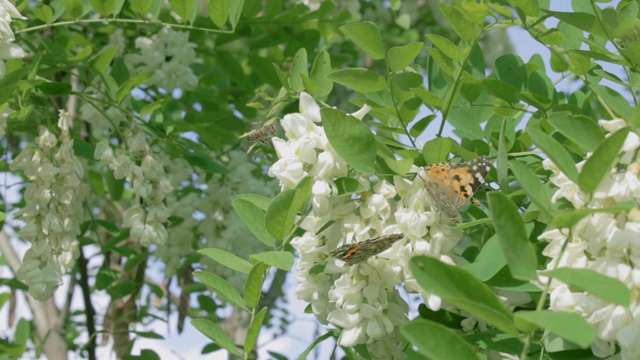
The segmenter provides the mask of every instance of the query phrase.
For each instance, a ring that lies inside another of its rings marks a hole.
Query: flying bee
[[[278,120],[274,118],[264,123],[262,127],[243,134],[238,138],[242,139],[245,138],[249,141],[254,143],[248,151],[249,153],[258,142],[265,145],[269,145],[269,140],[276,134],[277,130],[276,121]]]
[[[247,140],[253,142],[259,141],[263,144],[267,145],[270,138],[277,132],[277,128],[275,124],[271,123],[272,124],[267,124],[258,129],[253,130],[246,135]]]

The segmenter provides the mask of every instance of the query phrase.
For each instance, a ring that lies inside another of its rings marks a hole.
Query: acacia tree
[[[640,355],[636,265],[640,227],[637,201],[640,197],[636,98],[639,26],[637,1],[620,1],[614,9],[594,2],[574,2],[572,12],[552,11],[546,1],[475,2],[466,0],[436,6],[415,2],[211,1],[199,5],[192,1],[53,1],[46,4],[0,0],[0,123],[6,184],[3,196],[6,218],[0,243],[4,262],[16,276],[4,282],[2,303],[15,334],[0,347],[9,357],[40,350],[50,358],[65,358],[70,350],[94,359],[97,347],[111,341],[119,359],[130,355],[132,341],[141,336],[158,337],[145,326],[177,313],[179,332],[186,321],[213,340],[204,353],[223,348],[234,356],[252,357],[260,330],[271,325],[286,273],[292,272],[297,280],[296,296],[309,303],[308,311],[330,329],[299,356],[305,359],[319,342],[333,338],[349,358],[432,358],[612,356],[633,359]],[[539,54],[526,61],[499,46],[503,28],[519,27],[550,51],[550,71]],[[96,294],[110,298],[107,311],[98,313],[94,307]],[[16,309],[29,306],[32,320],[15,319]],[[408,297],[420,298],[420,306],[408,307]],[[165,280],[152,280],[159,264]],[[29,247],[21,258],[15,249],[26,243]],[[82,298],[80,312],[70,305]],[[156,358],[149,348],[140,356]],[[570,85],[559,87],[551,77]],[[53,302],[54,293],[67,293]]]

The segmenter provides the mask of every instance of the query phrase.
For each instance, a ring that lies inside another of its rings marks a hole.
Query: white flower
[[[616,339],[621,347],[621,354],[623,359],[636,359],[640,358],[640,341],[638,341],[640,338],[640,324],[636,318],[635,322],[621,329],[618,333]]]
[[[114,172],[114,179],[123,179],[129,177],[133,170],[134,164],[132,160],[128,154],[121,152],[116,151],[116,156],[109,166]]]
[[[18,235],[31,242],[32,246],[26,253],[21,266],[16,275],[29,286],[29,293],[38,300],[45,300],[51,296],[55,287],[62,283],[62,276],[72,267],[79,253],[79,245],[77,238],[80,233],[80,225],[84,220],[84,211],[83,206],[87,191],[84,182],[84,169],[73,151],[73,142],[68,135],[67,113],[61,112],[59,123],[62,133],[59,139],[44,127],[40,128],[40,136],[36,139],[37,149],[26,147],[10,166],[12,170],[22,170],[29,181],[24,192],[25,207],[15,214],[24,219],[25,225]]]
[[[311,11],[313,11],[317,10],[320,6],[322,2],[322,0],[298,0],[307,6]]]
[[[635,209],[629,212],[611,213],[595,213],[583,218],[571,229],[556,229],[550,228],[540,235],[540,239],[550,241],[542,254],[552,259],[547,263],[547,269],[553,269],[558,267],[587,268],[620,281],[628,286],[632,294],[636,294],[640,289],[640,268],[634,267],[640,264],[640,218],[635,214],[639,212]],[[553,280],[550,284],[550,309],[558,311],[574,311],[582,315],[596,330],[597,338],[590,347],[597,357],[607,357],[613,355],[616,349],[616,340],[621,348],[621,359],[634,359],[640,356],[640,333],[636,324],[640,314],[640,305],[634,295],[630,306],[626,307],[608,302],[589,293],[570,288],[558,280]],[[640,137],[634,132],[629,132],[621,151],[620,164],[628,165],[625,172],[615,166],[599,185],[591,199],[580,191],[575,184],[570,181],[548,160],[543,161],[544,166],[554,172],[551,181],[560,188],[555,192],[554,199],[563,197],[571,201],[576,208],[599,208],[630,200],[636,201],[640,200],[640,164],[635,162],[636,152],[640,145]],[[623,120],[617,119],[609,121],[599,121],[600,125],[611,134],[627,126]],[[546,278],[541,277],[542,284],[547,282]],[[579,169],[583,162],[576,165]]]
[[[560,188],[552,197],[552,202],[556,202],[560,198],[565,198],[571,202],[576,208],[582,207],[586,203],[588,196],[581,191],[578,185],[573,182],[564,174],[563,174],[551,160],[546,159],[542,162],[544,169],[550,170],[555,174],[550,177],[551,182]],[[579,163],[576,167],[581,168],[583,163]]]
[[[70,116],[69,113],[61,109],[59,112],[58,126],[63,132],[68,133],[69,130],[72,124],[72,121]]]
[[[613,133],[627,126],[625,120],[621,119],[614,119],[610,120],[598,120],[598,124],[609,133]]]
[[[0,59],[6,60],[11,59],[15,59],[22,58],[26,56],[24,50],[17,45],[7,42],[0,42]],[[1,72],[4,73],[4,71]]]
[[[150,85],[156,85],[169,91],[180,88],[191,89],[196,87],[198,79],[190,68],[191,63],[202,62],[196,56],[196,44],[188,41],[189,33],[181,32],[166,27],[150,38],[142,37],[137,38],[135,43],[140,53],[132,53],[124,55],[125,63],[130,72],[136,74],[152,71],[153,75],[146,83]]]
[[[108,140],[104,140],[97,143],[94,153],[94,159],[98,160],[105,164],[111,164],[115,160],[114,151],[110,146]]]

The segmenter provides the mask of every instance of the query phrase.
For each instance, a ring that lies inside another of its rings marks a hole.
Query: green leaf
[[[419,285],[428,292],[436,294],[445,300],[506,332],[514,335],[518,333],[513,322],[512,313],[502,305],[492,290],[471,274],[456,266],[446,264],[436,259],[425,256],[418,256],[410,259],[410,268]]]
[[[163,339],[165,338],[161,335],[155,332],[149,331],[131,331],[131,333],[132,333],[139,336],[143,338],[156,339]]]
[[[38,84],[38,89],[47,95],[52,96],[64,96],[70,94],[72,90],[70,83],[66,82],[45,82],[39,85]]]
[[[210,288],[214,291],[220,296],[226,299],[233,304],[243,309],[248,310],[242,298],[235,288],[225,280],[212,273],[204,271],[196,271],[192,274],[197,278],[205,285]]]
[[[508,0],[508,3],[515,8],[521,9],[522,13],[529,17],[538,17],[538,2],[534,1],[524,0]]]
[[[603,141],[593,153],[586,161],[578,177],[578,184],[581,190],[588,194],[592,194],[597,188],[605,176],[609,174],[611,169],[615,166],[620,151],[630,129],[626,128],[617,131]]]
[[[241,194],[236,197],[239,199],[245,200],[250,202],[257,206],[260,210],[266,211],[271,201],[271,199],[260,195],[254,194]]]
[[[380,60],[385,58],[385,46],[382,40],[382,37],[378,28],[374,23],[367,21],[364,22],[355,23],[344,25],[339,28],[345,35],[349,39],[353,41],[356,45],[372,58],[375,60]]]
[[[98,290],[105,290],[119,278],[121,274],[120,272],[114,269],[100,268],[96,274],[96,278],[95,288]]]
[[[83,48],[72,56],[67,58],[68,63],[75,63],[83,61],[89,57],[92,54],[93,50],[91,46],[86,46],[88,47]]]
[[[53,11],[51,7],[45,4],[41,4],[33,8],[33,12],[36,17],[40,20],[46,23],[49,23],[52,19],[53,15]]]
[[[594,213],[617,213],[625,211],[629,211],[635,207],[635,200],[629,200],[627,201],[603,208],[584,208],[567,211],[559,214],[554,217],[552,221],[553,225],[559,228],[565,228],[572,227],[583,218]]]
[[[540,130],[529,126],[526,131],[536,146],[543,150],[543,151],[564,174],[571,180],[576,183],[578,182],[578,171],[573,160],[565,148],[553,138]]]
[[[480,251],[474,262],[463,266],[463,269],[472,274],[482,281],[488,281],[502,269],[507,263],[507,261],[503,252],[497,235],[495,235],[489,238]]]
[[[239,21],[241,16],[243,13],[244,4],[245,0],[234,0],[236,1],[231,1],[231,5],[229,13],[229,19],[233,29],[235,29]]]
[[[403,104],[403,107],[409,103],[415,96],[415,94],[413,89],[421,87],[424,81],[423,77],[418,74],[410,72],[401,72],[392,75],[390,80],[391,84],[391,93],[396,104]],[[423,104],[421,101],[416,101],[416,108]],[[413,117],[405,117],[408,119],[413,119]]]
[[[232,201],[231,205],[236,211],[247,227],[262,243],[270,247],[275,246],[275,238],[271,235],[267,228],[265,220],[265,212],[256,204],[244,198],[237,198]]]
[[[246,354],[250,354],[254,349],[258,339],[259,334],[268,310],[269,309],[265,306],[254,316],[248,328],[246,337],[244,345],[244,350]]]
[[[329,54],[325,49],[324,51],[319,52],[315,59],[310,72],[310,77],[314,85],[315,90],[312,95],[323,98],[330,94],[333,88],[333,82],[327,78],[331,70],[331,59]]]
[[[16,341],[16,343],[3,343],[0,348],[0,350],[4,356],[8,356],[8,358],[18,359],[21,358],[25,358],[21,355],[24,355],[27,349],[25,345],[18,345]],[[20,319],[21,322],[25,319]]]
[[[437,48],[432,47],[428,48],[430,59],[438,65],[443,73],[444,73],[449,77],[454,77],[455,75],[454,73],[456,68],[453,63],[453,60],[446,56],[442,51]]]
[[[126,97],[130,95],[131,91],[135,88],[143,84],[154,75],[154,71],[147,71],[149,72],[144,72],[136,75],[131,78],[124,83],[118,90],[116,95],[116,99],[119,103]]]
[[[228,351],[232,354],[237,355],[239,358],[241,355],[240,350],[236,346],[233,341],[218,325],[211,321],[206,319],[193,319],[190,323],[198,330],[203,334],[209,338],[215,343]]]
[[[305,88],[303,81],[303,78],[308,78],[309,75],[307,66],[308,64],[308,59],[307,52],[305,48],[300,48],[296,53],[292,62],[290,74],[289,78],[289,82],[291,89],[297,92],[303,91]]]
[[[540,311],[520,311],[515,313],[516,324],[523,328],[528,328],[527,323],[532,324],[545,329],[557,335],[570,341],[583,348],[587,348],[595,338],[595,331],[592,325],[587,322],[579,313],[557,312],[545,310]]]
[[[116,8],[116,2],[113,0],[89,0],[94,10],[101,15],[106,17],[112,14],[113,12]]]
[[[588,13],[580,12],[561,12],[546,10],[541,10],[557,18],[563,22],[567,23],[573,26],[597,36],[608,38],[607,34],[600,24],[599,20],[593,15]]]
[[[588,269],[566,268],[559,268],[541,273],[559,280],[571,286],[572,290],[585,291],[602,299],[609,302],[626,307],[630,305],[631,299],[631,293],[628,287],[621,281],[615,278],[610,277],[593,270]]]
[[[376,158],[376,144],[375,139],[369,127],[360,120],[341,111],[330,108],[324,108],[321,110],[322,122],[328,139],[338,155],[352,167],[358,171],[368,174],[373,172]]]
[[[433,34],[427,34],[426,37],[436,46],[440,49],[442,53],[457,63],[461,63],[465,56],[464,52],[448,39],[439,35]]]
[[[334,71],[328,75],[328,79],[348,87],[358,92],[367,93],[385,90],[387,86],[385,79],[381,76],[373,71],[362,68],[351,68],[347,69],[343,69]]]
[[[547,195],[545,188],[539,178],[525,165],[515,160],[509,161],[510,167],[522,188],[536,205],[538,209],[544,212],[546,216],[550,217],[552,205],[550,199]]]
[[[292,253],[281,251],[267,251],[269,252],[264,252],[250,255],[250,259],[253,261],[259,261],[271,266],[287,271],[291,270],[293,266],[295,259]]]
[[[231,0],[210,0],[207,8],[208,16],[217,27],[223,28],[228,19],[231,4]]]
[[[125,264],[123,268],[125,272],[129,272],[133,270],[140,264],[144,262],[146,262],[149,257],[149,253],[147,252],[143,252],[145,253],[137,253],[128,257]]]
[[[31,327],[31,323],[24,318],[20,318],[17,323],[15,328],[14,335],[14,339],[16,344],[21,345],[26,345],[31,338],[32,332]]]
[[[252,308],[256,308],[259,304],[259,301],[262,295],[262,288],[268,268],[269,267],[262,262],[257,262],[251,269],[248,275],[244,290],[244,298],[247,305]]]
[[[554,98],[555,90],[553,83],[546,73],[542,71],[536,70],[531,73],[528,78],[527,88],[538,100],[547,103],[552,101],[550,100]]]
[[[422,134],[431,122],[437,117],[436,114],[430,114],[426,116],[419,120],[414,123],[410,130],[410,135],[414,137],[417,137]]]
[[[282,239],[292,230],[297,212],[297,208],[292,205],[295,199],[296,191],[292,189],[286,189],[275,197],[271,202],[266,212],[265,217],[266,228],[271,235],[276,239]]]
[[[513,277],[520,280],[530,280],[536,277],[537,259],[533,245],[529,242],[522,218],[515,204],[505,195],[499,192],[490,192],[487,197],[494,224],[494,228],[498,237],[508,265]]]
[[[206,256],[224,266],[233,270],[247,274],[251,271],[252,267],[251,263],[231,253],[221,249],[215,248],[205,248],[197,251],[200,255]]]
[[[477,36],[482,32],[482,28],[475,22],[470,19],[456,8],[450,5],[440,3],[438,6],[440,10],[458,36],[471,44],[475,43]]]
[[[418,42],[401,46],[393,47],[388,51],[386,57],[387,63],[391,71],[398,71],[402,70],[407,66],[412,63],[424,47],[424,42]]]
[[[431,140],[426,143],[423,148],[422,153],[423,157],[427,164],[431,164],[440,162],[448,160],[448,156],[451,151],[452,147],[450,138],[443,137],[439,137]]]
[[[224,165],[223,165],[209,157],[204,156],[199,154],[195,154],[185,153],[182,157],[190,164],[203,170],[210,173],[226,174],[229,172]]]
[[[305,360],[309,359],[309,355],[314,348],[320,343],[326,340],[335,336],[334,331],[330,331],[316,338],[300,355],[297,359],[300,360]]]
[[[510,84],[499,79],[485,78],[481,82],[488,91],[493,95],[509,103],[517,103],[520,101],[516,95],[518,93],[518,89],[514,87]]]
[[[154,0],[135,0],[137,1],[133,1],[129,2],[129,6],[134,10],[138,12],[139,14],[144,16],[145,15],[150,11],[153,1]]]
[[[599,100],[604,101],[607,106],[618,116],[628,121],[629,121],[633,118],[634,110],[631,106],[628,100],[624,97],[618,92],[608,87],[603,86],[598,84],[590,84],[589,87],[599,98]]]
[[[312,194],[312,188],[315,181],[314,177],[308,176],[304,178],[297,184],[295,189],[296,193],[291,205],[296,211],[301,212],[307,205]]]
[[[365,190],[364,186],[356,179],[349,177],[343,177],[337,178],[334,182],[336,187],[338,191],[338,196],[350,195],[355,193],[359,193]]]
[[[181,18],[183,23],[185,23],[189,21],[192,12],[196,3],[196,0],[169,0],[169,4],[172,10]]]
[[[414,89],[415,95],[422,99],[425,104],[426,105],[431,108],[434,108],[438,110],[442,110],[446,104],[443,99],[428,91],[419,87],[418,89]]]
[[[559,132],[572,141],[579,145],[584,149],[591,152],[595,150],[597,146],[601,143],[604,138],[604,134],[602,130],[595,121],[583,115],[571,115],[570,113],[562,112],[560,113],[555,113],[550,116],[549,121]]]
[[[82,16],[84,12],[83,3],[82,5],[82,0],[65,0],[65,5],[66,11],[69,16],[73,18],[78,18]]]
[[[423,319],[417,319],[403,326],[401,331],[410,343],[417,348],[420,353],[430,359],[454,360],[461,359],[479,359],[473,347],[454,331],[438,323]]]
[[[111,63],[118,49],[114,46],[107,47],[96,56],[93,62],[92,66],[97,72],[101,73],[105,71]]]
[[[496,78],[505,82],[514,87],[518,91],[525,89],[527,82],[527,72],[524,64],[522,60],[518,55],[512,54],[505,54],[495,60],[494,71]]]

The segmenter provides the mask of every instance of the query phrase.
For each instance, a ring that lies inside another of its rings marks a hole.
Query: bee
[[[268,145],[271,138],[277,131],[277,126],[273,123],[269,123],[271,124],[266,124],[260,128],[251,131],[242,135],[240,138],[244,138],[246,137],[248,141],[255,142],[259,142],[263,144]]]

